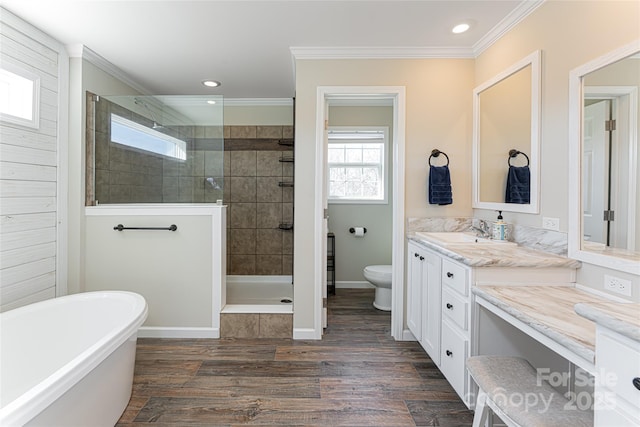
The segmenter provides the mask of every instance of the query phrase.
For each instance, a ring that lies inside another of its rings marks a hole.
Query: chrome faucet
[[[483,220],[479,220],[478,223],[478,227],[471,225],[470,229],[476,232],[476,236],[479,237],[485,238],[489,238],[491,237],[491,233],[489,231],[487,223]]]

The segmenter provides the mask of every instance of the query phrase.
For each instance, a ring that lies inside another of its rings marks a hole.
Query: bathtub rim
[[[125,327],[102,336],[98,341],[76,356],[39,383],[0,409],[0,425],[23,425],[39,414],[70,389],[128,340],[137,336],[137,331],[148,315],[148,307],[145,299],[139,294],[126,291],[96,291],[68,295],[39,302],[7,311],[1,315],[15,316],[23,313],[37,311],[41,306],[58,305],[63,304],[69,300],[81,300],[112,297],[131,298],[134,303],[133,311],[136,315],[129,320]]]

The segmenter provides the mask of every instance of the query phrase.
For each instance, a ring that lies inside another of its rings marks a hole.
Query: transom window
[[[387,128],[331,128],[328,135],[328,202],[333,203],[387,203],[386,186],[386,176]]]
[[[141,150],[173,158],[181,160],[186,160],[186,142],[160,132],[133,121],[124,118],[115,114],[111,114],[111,141],[117,143]]]
[[[39,110],[40,78],[36,75],[13,64],[5,61],[0,68],[0,118],[4,121],[35,128],[39,128]]]

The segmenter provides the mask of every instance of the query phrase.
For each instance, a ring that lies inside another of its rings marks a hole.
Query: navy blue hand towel
[[[530,204],[530,170],[528,166],[523,166],[519,167],[513,166],[509,166],[506,189],[505,200],[506,203],[524,204]]]
[[[432,204],[445,205],[452,204],[452,192],[450,176],[450,172],[448,166],[435,166],[431,165],[430,168],[428,188],[428,195],[429,203]]]

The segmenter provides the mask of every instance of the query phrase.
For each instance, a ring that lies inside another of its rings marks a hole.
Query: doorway
[[[327,214],[328,210],[327,195],[327,153],[329,104],[338,100],[355,101],[363,101],[385,100],[390,101],[393,111],[393,131],[391,153],[391,159],[393,163],[392,194],[392,297],[391,336],[397,340],[410,339],[410,334],[404,331],[404,157],[405,135],[405,87],[355,86],[317,87],[316,144],[316,170],[324,172],[315,177],[315,186],[317,190],[315,195],[316,215],[314,219],[314,229],[317,254],[324,254],[316,261],[320,275],[315,282],[315,291],[317,307],[315,323],[320,330],[326,315],[325,299],[326,295],[326,246],[328,227]]]
[[[637,173],[635,129],[637,129],[637,91],[635,87],[607,87],[585,86],[584,122],[583,137],[584,142],[583,159],[583,179],[585,183],[582,196],[583,202],[583,239],[588,242],[614,248],[635,250],[635,217]]]

